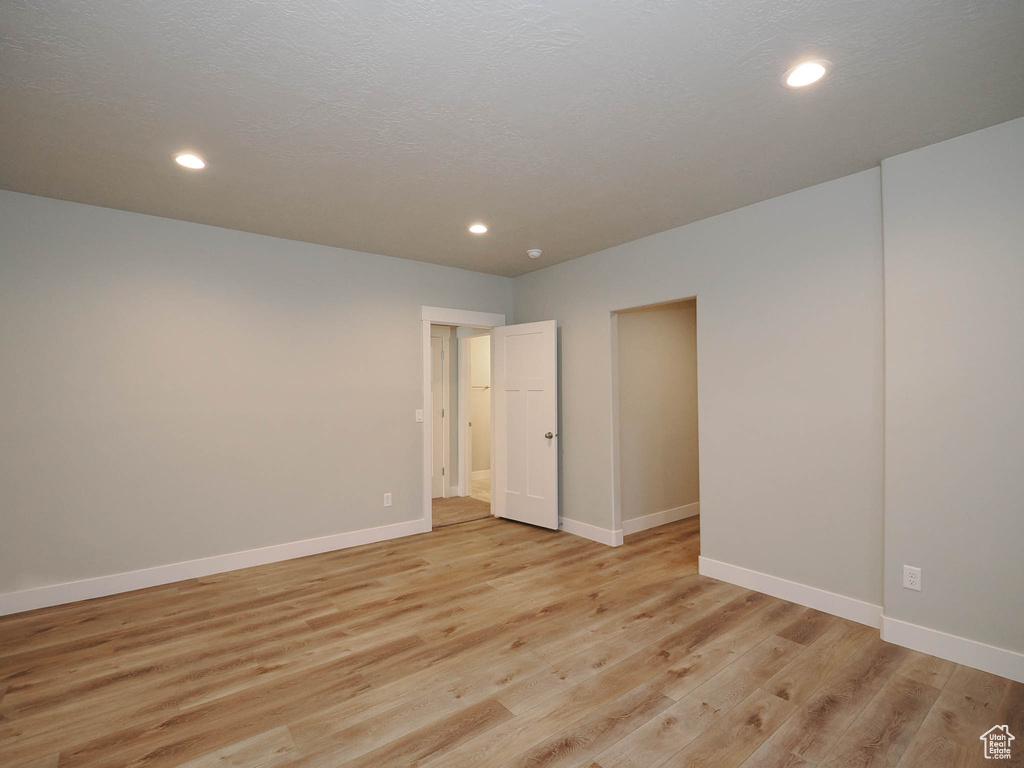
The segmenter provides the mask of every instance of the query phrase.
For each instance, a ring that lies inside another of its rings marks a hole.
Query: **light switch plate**
[[[421,408],[415,411],[415,423],[422,423],[424,418],[424,412]]]

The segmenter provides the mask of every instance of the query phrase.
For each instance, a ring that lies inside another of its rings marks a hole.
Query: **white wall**
[[[885,616],[1024,653],[1024,135],[1023,118],[887,160],[883,164],[885,212],[886,384]],[[901,588],[903,563],[923,568],[921,593]],[[1024,674],[1024,660],[1018,660],[1019,674]]]
[[[621,518],[625,521],[696,504],[700,500],[699,484],[696,322],[696,303],[691,300],[618,313],[616,317]]]
[[[697,296],[702,552],[705,556],[878,605],[881,601],[883,371],[881,207],[878,169],[840,179],[539,271],[516,279],[516,322],[557,319],[561,329],[562,476],[564,517],[614,530],[612,495],[611,313],[615,310]]]
[[[0,486],[3,490],[0,593],[411,520],[422,516],[421,427],[412,417],[421,404],[421,304],[511,314],[511,279],[0,191]],[[382,507],[382,493],[394,493],[394,507]]]

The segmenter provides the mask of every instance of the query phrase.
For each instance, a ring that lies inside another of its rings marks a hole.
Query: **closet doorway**
[[[616,409],[618,482],[616,486],[618,521],[624,536],[690,518],[686,524],[698,529],[700,504],[697,369],[697,299],[680,301],[619,311],[613,316],[616,383]]]

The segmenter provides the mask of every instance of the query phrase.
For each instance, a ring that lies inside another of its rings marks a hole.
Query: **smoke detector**
[[[542,254],[542,249],[529,249],[526,254],[532,259],[538,259]]]

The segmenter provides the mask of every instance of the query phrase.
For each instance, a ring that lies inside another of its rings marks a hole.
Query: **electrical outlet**
[[[921,570],[919,567],[903,565],[903,587],[910,590],[921,591]]]
[[[392,507],[392,493],[384,493],[384,507]]]

